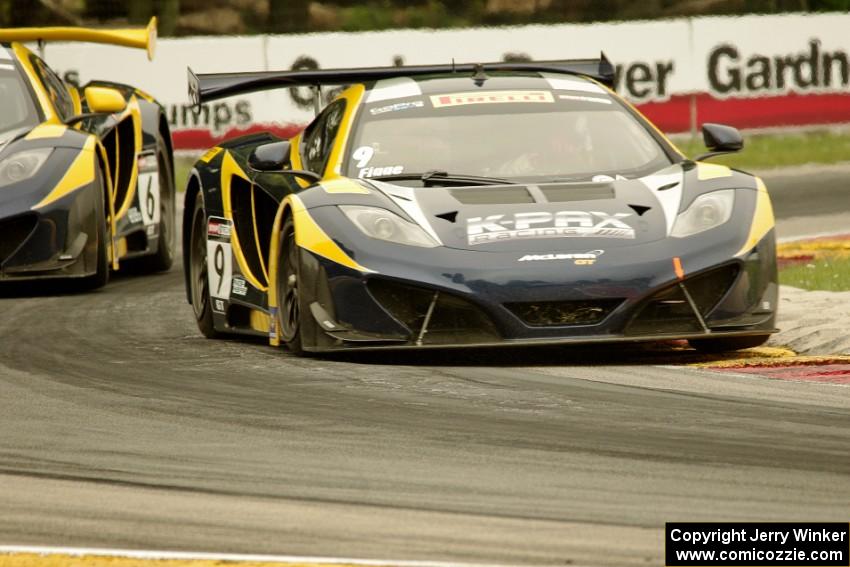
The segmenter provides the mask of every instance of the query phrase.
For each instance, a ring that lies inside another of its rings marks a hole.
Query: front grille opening
[[[486,342],[500,339],[500,335],[489,317],[477,306],[459,297],[441,291],[431,316],[426,333],[423,337],[423,344],[445,344]],[[410,330],[412,340],[416,340],[425,321],[429,307],[434,297],[434,291],[378,278],[371,278],[368,283],[368,289],[372,295],[389,313]]]
[[[594,325],[600,323],[625,300],[621,298],[607,298],[605,299],[561,301],[530,302],[505,303],[504,306],[529,326],[563,326]]]
[[[0,264],[6,261],[30,236],[35,230],[37,223],[37,217],[35,213],[26,214],[6,219],[0,220]]]
[[[645,302],[627,328],[627,334],[653,334],[683,332],[700,332],[702,328],[680,287],[676,284],[657,293]],[[736,280],[741,269],[736,263],[712,270],[685,280],[685,285],[703,317],[708,317]]]

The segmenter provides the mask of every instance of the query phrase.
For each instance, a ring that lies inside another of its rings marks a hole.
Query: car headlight
[[[733,209],[735,189],[727,189],[703,194],[696,198],[687,210],[679,214],[672,229],[671,236],[678,237],[690,236],[721,225],[729,220]]]
[[[29,178],[37,173],[52,152],[52,148],[40,148],[38,149],[26,150],[14,154],[0,161],[0,187],[12,184]]]
[[[339,207],[348,218],[366,235],[373,238],[401,244],[423,247],[435,247],[440,245],[419,226],[405,220],[394,213],[381,208],[374,207],[345,205]]]

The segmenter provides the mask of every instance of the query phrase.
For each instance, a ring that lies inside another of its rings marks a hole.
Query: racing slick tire
[[[202,191],[196,195],[192,219],[189,251],[183,252],[190,254],[189,263],[189,281],[192,306],[198,328],[205,337],[211,339],[220,338],[224,335],[215,329],[210,294],[207,261],[207,219]]]
[[[100,168],[96,166],[95,171],[97,190],[101,197],[96,202],[95,217],[97,221],[95,238],[97,242],[96,259],[96,268],[95,273],[80,280],[80,285],[83,290],[92,290],[100,288],[106,285],[109,279],[110,272],[109,257],[109,248],[111,244],[111,234],[107,224],[107,215],[105,211],[105,204],[106,194],[103,174]]]
[[[699,339],[691,339],[688,341],[691,347],[701,352],[708,353],[719,353],[746,349],[760,346],[767,342],[769,335],[752,335],[754,336],[732,337],[726,337]]]
[[[159,175],[160,199],[160,221],[158,227],[159,238],[157,251],[152,255],[139,259],[139,267],[143,272],[150,273],[168,271],[172,266],[174,257],[175,225],[176,220],[175,211],[175,196],[173,174],[170,161],[167,156],[165,143],[160,136],[157,143],[157,163]]]
[[[303,286],[300,256],[300,250],[295,241],[294,223],[291,216],[285,220],[281,234],[278,262],[277,295],[278,308],[276,317],[280,332],[280,338],[294,355],[301,356],[305,354],[302,344],[304,312],[300,290]]]

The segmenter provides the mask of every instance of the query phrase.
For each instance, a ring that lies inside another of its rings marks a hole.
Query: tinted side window
[[[36,74],[44,87],[56,111],[61,119],[67,119],[74,115],[74,104],[66,86],[58,76],[53,73],[41,59],[34,55],[31,55],[30,60],[34,69]]]
[[[344,114],[346,101],[340,100],[329,105],[311,124],[305,131],[302,143],[302,161],[306,168],[319,174],[323,174],[333,146],[334,141]]]

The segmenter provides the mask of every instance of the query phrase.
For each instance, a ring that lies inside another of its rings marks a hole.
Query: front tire
[[[770,335],[752,335],[754,336],[732,337],[724,337],[700,339],[690,339],[688,342],[691,347],[703,353],[718,353],[734,351],[757,347],[766,343]]]
[[[207,270],[207,218],[204,206],[203,194],[199,192],[196,196],[192,219],[189,251],[183,252],[189,254],[189,283],[191,301],[197,325],[202,334],[209,339],[219,338],[223,335],[215,329],[209,287],[209,280]]]
[[[280,339],[284,342],[291,352],[299,356],[304,354],[302,339],[302,328],[303,314],[301,293],[302,287],[300,256],[300,250],[295,241],[294,225],[291,216],[285,220],[281,235],[278,262],[277,295],[278,308],[277,313],[277,321],[281,335]]]

